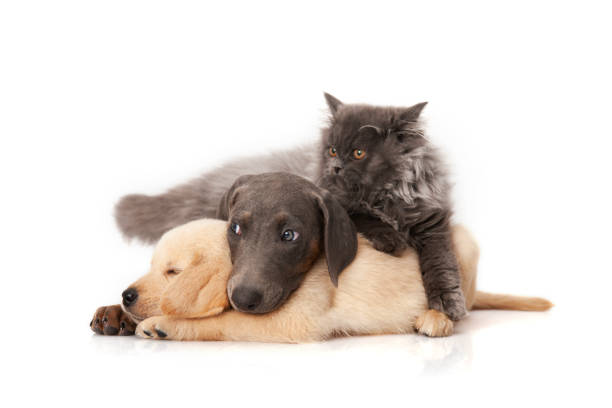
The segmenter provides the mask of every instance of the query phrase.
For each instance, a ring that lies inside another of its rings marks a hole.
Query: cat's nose
[[[334,165],[333,170],[335,174],[339,174],[342,170],[342,167],[336,166],[335,167]]]

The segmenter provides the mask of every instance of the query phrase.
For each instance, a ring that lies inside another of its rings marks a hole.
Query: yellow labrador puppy
[[[129,287],[139,294],[128,306],[123,306],[123,311],[138,323],[136,334],[145,338],[181,340],[222,340],[280,342],[301,342],[318,341],[339,335],[385,334],[418,332],[430,336],[446,336],[452,334],[453,324],[444,314],[428,309],[416,252],[409,248],[398,258],[375,250],[366,239],[360,237],[357,257],[340,275],[337,289],[330,280],[325,259],[318,259],[302,283],[281,308],[266,314],[248,314],[230,310],[226,290],[226,284],[232,268],[226,236],[227,222],[217,220],[198,220],[173,229],[164,235],[156,247],[149,273]],[[500,309],[541,311],[549,309],[553,305],[545,299],[489,294],[476,291],[476,273],[479,253],[475,241],[466,229],[458,226],[453,229],[454,244],[462,272],[462,286],[469,309]]]

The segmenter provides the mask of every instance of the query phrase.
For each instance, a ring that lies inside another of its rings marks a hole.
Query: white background
[[[565,403],[609,406],[610,275],[612,92],[611,15],[604,2],[420,2],[273,3],[121,1],[20,1],[0,2],[0,128],[2,311],[1,358],[2,406],[128,406],[132,405],[273,406],[376,406],[461,404],[506,406]],[[475,312],[447,340],[402,336],[354,338],[307,345],[157,342],[92,335],[87,325],[99,305],[118,303],[122,289],[146,271],[152,248],[123,241],[112,220],[113,204],[126,192],[158,193],[232,157],[286,147],[317,137],[326,116],[323,90],[347,102],[399,105],[430,101],[425,111],[432,139],[443,148],[454,171],[457,220],[472,228],[482,247],[480,287],[487,290],[549,297],[557,306],[549,313]]]

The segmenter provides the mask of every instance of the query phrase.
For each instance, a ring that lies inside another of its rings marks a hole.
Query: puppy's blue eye
[[[239,225],[235,223],[232,223],[230,226],[231,231],[235,233],[233,234],[239,235],[243,234],[242,233],[241,229]]]
[[[299,233],[292,230],[285,230],[281,235],[281,239],[284,241],[294,241],[299,237]]]

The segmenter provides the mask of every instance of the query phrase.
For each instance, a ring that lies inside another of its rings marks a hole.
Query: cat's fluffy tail
[[[135,238],[139,239],[146,243],[153,243],[157,241],[166,230],[166,228],[169,223],[167,219],[168,213],[166,210],[170,203],[165,199],[165,195],[156,196],[152,196],[137,194],[132,194],[122,197],[115,207],[115,219],[118,227],[126,238],[130,239]]]
[[[147,243],[155,243],[167,231],[175,227],[199,218],[215,218],[216,205],[225,190],[206,188],[206,180],[194,180],[193,182],[180,186],[160,195],[149,195],[133,194],[122,197],[115,207],[115,218],[118,226],[125,237],[130,239],[135,238]]]
[[[529,311],[545,311],[550,309],[554,305],[546,299],[537,297],[526,297],[510,295],[494,294],[478,291],[476,293],[474,306],[472,306],[472,310],[497,309],[506,310]]]

